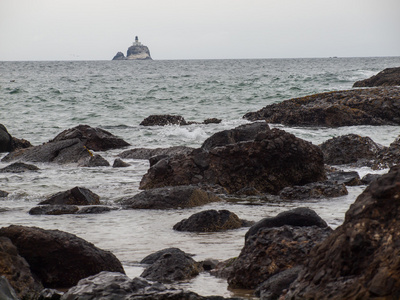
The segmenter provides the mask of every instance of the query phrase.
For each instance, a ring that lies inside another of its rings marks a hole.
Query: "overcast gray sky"
[[[110,60],[119,51],[125,53],[137,34],[141,42],[149,47],[153,59],[218,59],[241,58],[283,58],[344,56],[348,57],[361,56],[400,56],[400,0],[183,0],[0,0],[0,60]]]

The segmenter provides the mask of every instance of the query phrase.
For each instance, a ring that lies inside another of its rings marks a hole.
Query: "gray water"
[[[181,145],[199,147],[206,138],[216,132],[246,123],[241,117],[246,113],[283,100],[328,91],[350,89],[355,81],[369,77],[386,68],[400,65],[400,57],[383,58],[358,58],[235,60],[147,61],[13,62],[0,62],[0,121],[13,136],[26,139],[35,145],[48,141],[65,129],[84,124],[105,129],[129,142],[132,148],[141,147],[155,148]],[[37,164],[41,171],[21,174],[0,174],[0,190],[8,191],[10,195],[0,201],[0,227],[16,224],[61,230],[73,233],[93,243],[100,248],[112,251],[122,262],[127,273],[130,277],[139,276],[143,269],[137,263],[148,254],[167,247],[178,247],[187,252],[195,254],[196,261],[211,258],[222,260],[238,256],[243,245],[246,228],[220,233],[201,234],[176,232],[171,229],[174,224],[196,212],[208,209],[228,209],[244,219],[256,221],[294,207],[304,206],[312,208],[334,228],[340,225],[349,206],[365,187],[349,187],[349,195],[340,198],[302,201],[265,202],[250,206],[248,201],[215,203],[191,209],[165,210],[118,210],[105,214],[93,215],[33,216],[28,214],[29,209],[51,194],[78,186],[84,186],[99,194],[105,204],[113,204],[117,199],[138,193],[139,182],[149,167],[147,160],[125,160],[132,166],[116,170],[110,167],[86,168],[48,164]],[[334,136],[353,133],[371,137],[375,141],[387,146],[400,134],[399,126],[352,126],[339,128],[289,127],[275,125],[317,145]],[[139,126],[140,121],[152,114],[180,114],[188,121],[200,121],[213,117],[223,119],[220,124],[154,127]],[[204,274],[180,285],[202,295],[233,295],[236,291],[228,291],[226,281]],[[100,152],[111,164],[122,150]],[[373,171],[368,168],[355,169],[362,176]]]

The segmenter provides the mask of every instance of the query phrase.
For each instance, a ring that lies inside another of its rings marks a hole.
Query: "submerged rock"
[[[10,194],[8,192],[0,190],[0,198],[4,198],[8,196]]]
[[[47,199],[39,203],[39,205],[43,205],[47,204],[54,205],[96,205],[100,204],[100,197],[96,194],[89,190],[83,187],[75,187],[71,189],[63,192],[59,192],[51,196]]]
[[[79,209],[77,206],[73,205],[40,205],[30,209],[29,212],[30,215],[58,215],[71,214],[75,214]]]
[[[201,189],[195,186],[177,186],[175,187],[169,187],[157,188],[145,191],[142,192],[130,198],[122,199],[119,203],[126,209],[160,209],[183,208],[188,208],[208,204],[206,203],[221,201],[221,199],[212,193]]]
[[[384,299],[398,299],[400,295],[400,280],[398,274],[400,267],[400,250],[398,246],[400,242],[400,204],[398,200],[400,196],[400,166],[395,166],[386,174],[371,183],[350,207],[346,213],[344,223],[340,226],[324,241],[312,250],[308,259],[305,263],[305,269],[291,286],[285,299],[369,299],[375,298]]]
[[[269,105],[256,112],[251,112],[244,115],[244,118],[252,121],[259,120],[264,120],[269,123],[278,123],[291,126],[322,126],[333,127],[359,125],[396,125],[400,124],[400,88],[394,87],[388,87],[384,88],[376,88],[330,92],[312,95],[288,100],[278,103]]]
[[[156,148],[152,149],[148,148],[136,148],[128,150],[125,151],[119,154],[118,156],[122,158],[135,159],[145,159],[149,160],[151,158],[155,156],[160,156],[167,157],[176,155],[181,154],[186,154],[191,152],[195,149],[191,147],[181,146],[172,146],[174,147],[164,148]]]
[[[375,75],[370,78],[364,80],[358,81],[354,83],[353,87],[367,87],[388,86],[400,86],[400,67],[397,67],[393,68],[387,68]]]
[[[13,163],[1,169],[0,168],[0,173],[4,173],[8,172],[13,173],[20,173],[28,171],[36,171],[40,169],[36,166],[30,164],[26,164],[21,162],[15,162],[17,163]]]
[[[16,247],[19,253],[28,263],[32,272],[42,283],[44,287],[55,288],[64,288],[73,286],[81,279],[98,273],[102,271],[110,271],[124,273],[123,267],[117,258],[110,252],[99,249],[92,244],[72,234],[56,230],[47,230],[35,227],[30,227],[11,225],[12,226],[0,228],[0,236],[8,237]]]

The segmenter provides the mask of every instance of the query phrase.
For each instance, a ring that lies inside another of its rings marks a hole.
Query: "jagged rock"
[[[15,162],[17,163],[13,163],[1,169],[0,168],[0,173],[10,172],[11,173],[20,173],[28,171],[36,171],[40,169],[36,166],[29,164],[22,163],[20,162]]]
[[[4,198],[8,196],[10,194],[8,192],[0,190],[0,198]]]
[[[286,225],[301,227],[307,227],[314,226],[322,228],[328,227],[327,223],[313,210],[303,207],[297,208],[279,213],[277,216],[273,217],[264,218],[253,225],[248,231],[245,236],[246,241],[250,236],[257,234],[258,231],[263,228],[280,227]]]
[[[324,156],[324,163],[331,165],[337,165],[355,163],[361,160],[370,161],[375,159],[378,154],[384,147],[376,143],[368,137],[363,137],[358,135],[352,134],[346,135],[332,138],[326,141],[322,144],[320,146]]]
[[[125,55],[121,52],[118,52],[113,58],[112,60],[126,60],[126,59]]]
[[[77,166],[84,167],[93,167],[110,166],[109,162],[100,155],[98,154],[94,154],[96,155],[91,156],[89,160],[82,163]]]
[[[140,189],[148,189],[169,186],[199,184],[220,185],[230,193],[234,193],[248,187],[264,192],[276,194],[285,186],[300,185],[325,180],[325,172],[323,162],[322,153],[319,148],[282,130],[272,129],[258,134],[254,141],[241,142],[213,148],[209,152],[199,148],[186,155],[177,155],[163,159],[151,167],[143,177],[140,184]]]
[[[244,141],[250,141],[255,139],[258,134],[268,131],[270,129],[268,124],[264,122],[257,122],[255,123],[242,125],[237,127],[233,129],[221,131],[214,134],[212,136],[205,140],[201,147],[204,150],[208,151],[213,148],[221,146],[225,146],[231,144],[233,144]]]
[[[328,181],[338,184],[344,184],[347,186],[353,186],[362,185],[361,180],[359,175],[358,172],[354,171],[335,171],[333,172],[328,172],[327,175]]]
[[[333,127],[359,125],[396,125],[400,124],[400,88],[394,87],[387,87],[383,88],[376,88],[330,92],[312,95],[304,97],[287,100],[279,103],[269,105],[258,111],[245,114],[244,118],[252,121],[259,120],[264,120],[269,123],[278,123],[291,126],[322,126]]]
[[[110,252],[99,249],[92,244],[72,234],[56,230],[47,230],[35,227],[30,227],[11,225],[12,226],[0,228],[0,236],[8,237],[17,248],[19,253],[28,263],[32,272],[42,283],[44,287],[53,288],[65,288],[73,286],[81,279],[100,272],[105,271],[119,272],[124,273],[123,267],[117,258]]]
[[[173,226],[173,229],[178,231],[199,232],[212,232],[225,231],[231,229],[236,229],[242,227],[243,223],[237,215],[227,210],[208,210],[193,214],[187,219],[182,220]]]
[[[98,128],[93,128],[87,125],[79,125],[73,128],[65,130],[59,134],[52,140],[49,142],[56,142],[65,140],[78,139],[83,142],[84,146],[91,150],[96,151],[106,151],[106,150],[122,148],[130,145],[129,143],[105,130]]]
[[[400,235],[399,231],[400,223],[400,204],[398,200],[400,196],[399,184],[400,180],[400,166],[395,166],[386,174],[371,183],[350,207],[346,213],[344,223],[340,226],[324,241],[312,250],[307,261],[305,261],[305,269],[291,286],[285,298],[286,299],[398,299],[400,295],[400,280],[398,275],[400,267]]]
[[[145,148],[138,148],[127,150],[119,154],[118,156],[122,158],[135,159],[147,159],[147,160],[155,156],[158,156],[163,155],[164,157],[176,155],[181,154],[186,154],[191,152],[195,149],[191,147],[181,146],[173,146],[175,147],[163,148],[157,148],[153,149]]]
[[[130,198],[125,198],[118,202],[126,209],[160,209],[183,208],[188,208],[208,204],[206,203],[221,201],[221,199],[212,193],[201,189],[195,186],[178,186],[174,187],[169,187],[157,188],[145,191],[142,192]]]
[[[202,297],[195,293],[178,289],[169,288],[158,282],[154,283],[148,281],[142,278],[137,277],[132,279],[123,274],[108,272],[102,272],[100,273],[81,280],[78,285],[70,289],[62,296],[61,300],[82,300],[86,299],[95,300],[220,300],[227,299],[219,296]],[[238,298],[226,298],[233,300],[241,300]]]
[[[284,290],[288,289],[290,285],[293,281],[297,279],[298,275],[304,267],[299,265],[292,268],[283,271],[272,276],[267,280],[257,287],[255,294],[256,296],[260,297],[260,300],[277,300],[282,294]]]
[[[71,214],[75,214],[79,209],[77,206],[73,205],[40,205],[30,209],[29,212],[30,215],[58,215]]]
[[[146,126],[158,126],[177,125],[188,125],[184,118],[182,116],[176,115],[150,115],[150,116],[144,119],[139,125]]]
[[[323,182],[319,182],[307,184],[302,186],[298,186],[286,187],[280,191],[279,195],[281,199],[292,200],[301,200],[315,198],[329,198],[342,196],[348,194],[347,188],[344,183],[340,184],[328,181]]]
[[[8,237],[0,236],[0,274],[2,275],[0,278],[0,299],[19,299],[13,293],[13,289],[20,299],[28,299],[32,298],[40,292],[43,287],[33,276],[29,266],[25,259],[18,254],[18,250]],[[9,288],[8,284],[12,285],[12,289]]]
[[[118,158],[116,159],[115,159],[113,164],[113,168],[122,168],[131,166],[130,164],[125,162]]]
[[[393,68],[387,68],[375,75],[370,78],[364,80],[358,81],[354,83],[353,87],[366,87],[387,86],[400,86],[400,67],[397,67]]]
[[[309,255],[310,250],[318,243],[322,241],[328,237],[332,230],[328,227],[322,228],[315,226],[297,227],[285,225],[280,227],[266,228],[262,228],[255,234],[250,236],[246,239],[245,244],[239,256],[233,263],[233,269],[228,278],[229,286],[233,288],[243,288],[254,289],[261,283],[278,273],[298,265],[302,265]]]
[[[190,255],[183,252],[173,250],[175,251],[166,251],[153,262],[150,266],[148,266],[140,276],[147,279],[160,282],[166,283],[170,283],[176,281],[186,280],[198,275],[201,270],[202,272],[201,264],[194,261]]]
[[[72,189],[54,194],[47,199],[39,203],[39,205],[44,205],[48,204],[53,205],[96,205],[100,204],[100,197],[96,194],[89,190],[83,187],[74,187]]]

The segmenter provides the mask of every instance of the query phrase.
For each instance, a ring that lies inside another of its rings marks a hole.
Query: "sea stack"
[[[119,52],[114,56],[113,60],[152,60],[151,55],[150,57],[150,52],[147,46],[143,45],[139,42],[138,36],[136,36],[132,46],[129,47],[127,51],[127,56],[125,57],[123,53]]]

